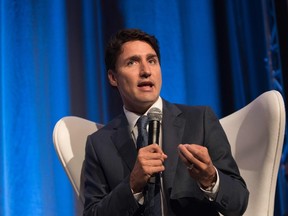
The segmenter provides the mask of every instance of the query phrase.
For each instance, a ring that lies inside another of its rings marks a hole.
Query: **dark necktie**
[[[158,174],[151,177],[146,186],[143,193],[144,195],[144,207],[145,205],[144,211],[144,215],[147,216],[161,216],[161,203],[160,186],[161,188],[160,179],[160,175]],[[137,141],[136,141],[138,151],[141,147],[147,146],[148,142],[148,135],[146,127],[147,127],[148,121],[148,117],[143,115],[139,118],[137,122],[138,134]]]
[[[147,128],[148,120],[148,116],[144,115],[140,117],[137,122],[138,134],[137,140],[136,142],[137,146],[137,150],[138,150],[143,147],[147,145],[148,145],[148,137]]]

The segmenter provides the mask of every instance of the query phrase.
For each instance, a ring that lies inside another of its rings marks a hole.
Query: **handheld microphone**
[[[159,144],[160,126],[160,122],[162,119],[162,113],[160,109],[155,107],[154,107],[150,109],[147,115],[148,115],[149,126],[148,133],[148,144],[155,144],[153,143]]]
[[[148,145],[153,144],[155,143],[159,145],[160,126],[160,122],[162,119],[162,113],[160,109],[155,107],[154,107],[150,109],[147,115],[148,115],[149,126],[148,133]],[[151,184],[155,184],[157,181],[157,184],[160,184],[160,173],[156,173],[152,175],[148,181]]]

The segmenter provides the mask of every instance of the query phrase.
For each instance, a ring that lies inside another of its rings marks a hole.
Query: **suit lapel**
[[[113,128],[115,131],[112,136],[112,139],[115,144],[116,147],[123,160],[126,164],[130,170],[132,170],[134,166],[136,160],[137,154],[134,141],[133,140],[129,129],[129,125],[127,120],[124,114],[120,115],[119,119]]]
[[[163,151],[169,156],[164,163],[165,166],[164,177],[163,179],[165,187],[169,193],[172,191],[168,190],[172,187],[175,175],[179,157],[178,156],[178,145],[181,143],[185,125],[185,119],[180,118],[179,115],[183,112],[174,105],[169,103],[163,100],[163,114],[162,129],[163,133],[162,137],[162,145]]]

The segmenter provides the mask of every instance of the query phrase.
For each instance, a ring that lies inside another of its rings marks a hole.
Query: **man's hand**
[[[211,186],[213,182],[216,182],[217,178],[215,167],[214,167],[208,152],[207,148],[199,145],[193,144],[180,144],[178,147],[179,151],[179,155],[181,159],[185,164],[186,165],[189,172],[190,176],[200,183],[202,188],[205,189]]]
[[[147,146],[140,149],[139,148],[137,159],[133,169],[130,176],[130,186],[134,193],[137,193],[142,191],[146,184],[149,179],[153,174],[161,172],[165,170],[165,168],[163,164],[164,160],[168,157],[163,152],[161,148],[156,144],[152,144]]]

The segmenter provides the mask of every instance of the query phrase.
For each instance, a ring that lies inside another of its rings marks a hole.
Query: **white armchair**
[[[230,142],[233,156],[235,157],[241,173],[247,184],[250,194],[249,204],[245,216],[272,216],[274,211],[274,200],[276,183],[283,143],[285,127],[285,110],[283,100],[281,94],[276,91],[270,91],[261,95],[249,104],[240,110],[220,120]],[[83,205],[84,200],[80,192],[81,171],[84,158],[86,139],[88,135],[98,130],[102,125],[74,116],[69,116],[59,120],[55,126],[53,133],[53,141],[58,156],[68,176],[79,199],[80,205]]]
[[[250,194],[248,207],[244,215],[251,216],[273,216],[274,210],[274,203],[276,184],[283,144],[285,129],[285,109],[283,99],[279,92],[273,90],[262,94],[248,105],[236,112],[220,120],[221,123],[226,133],[231,146],[233,156],[236,160],[242,176],[246,181]]]

